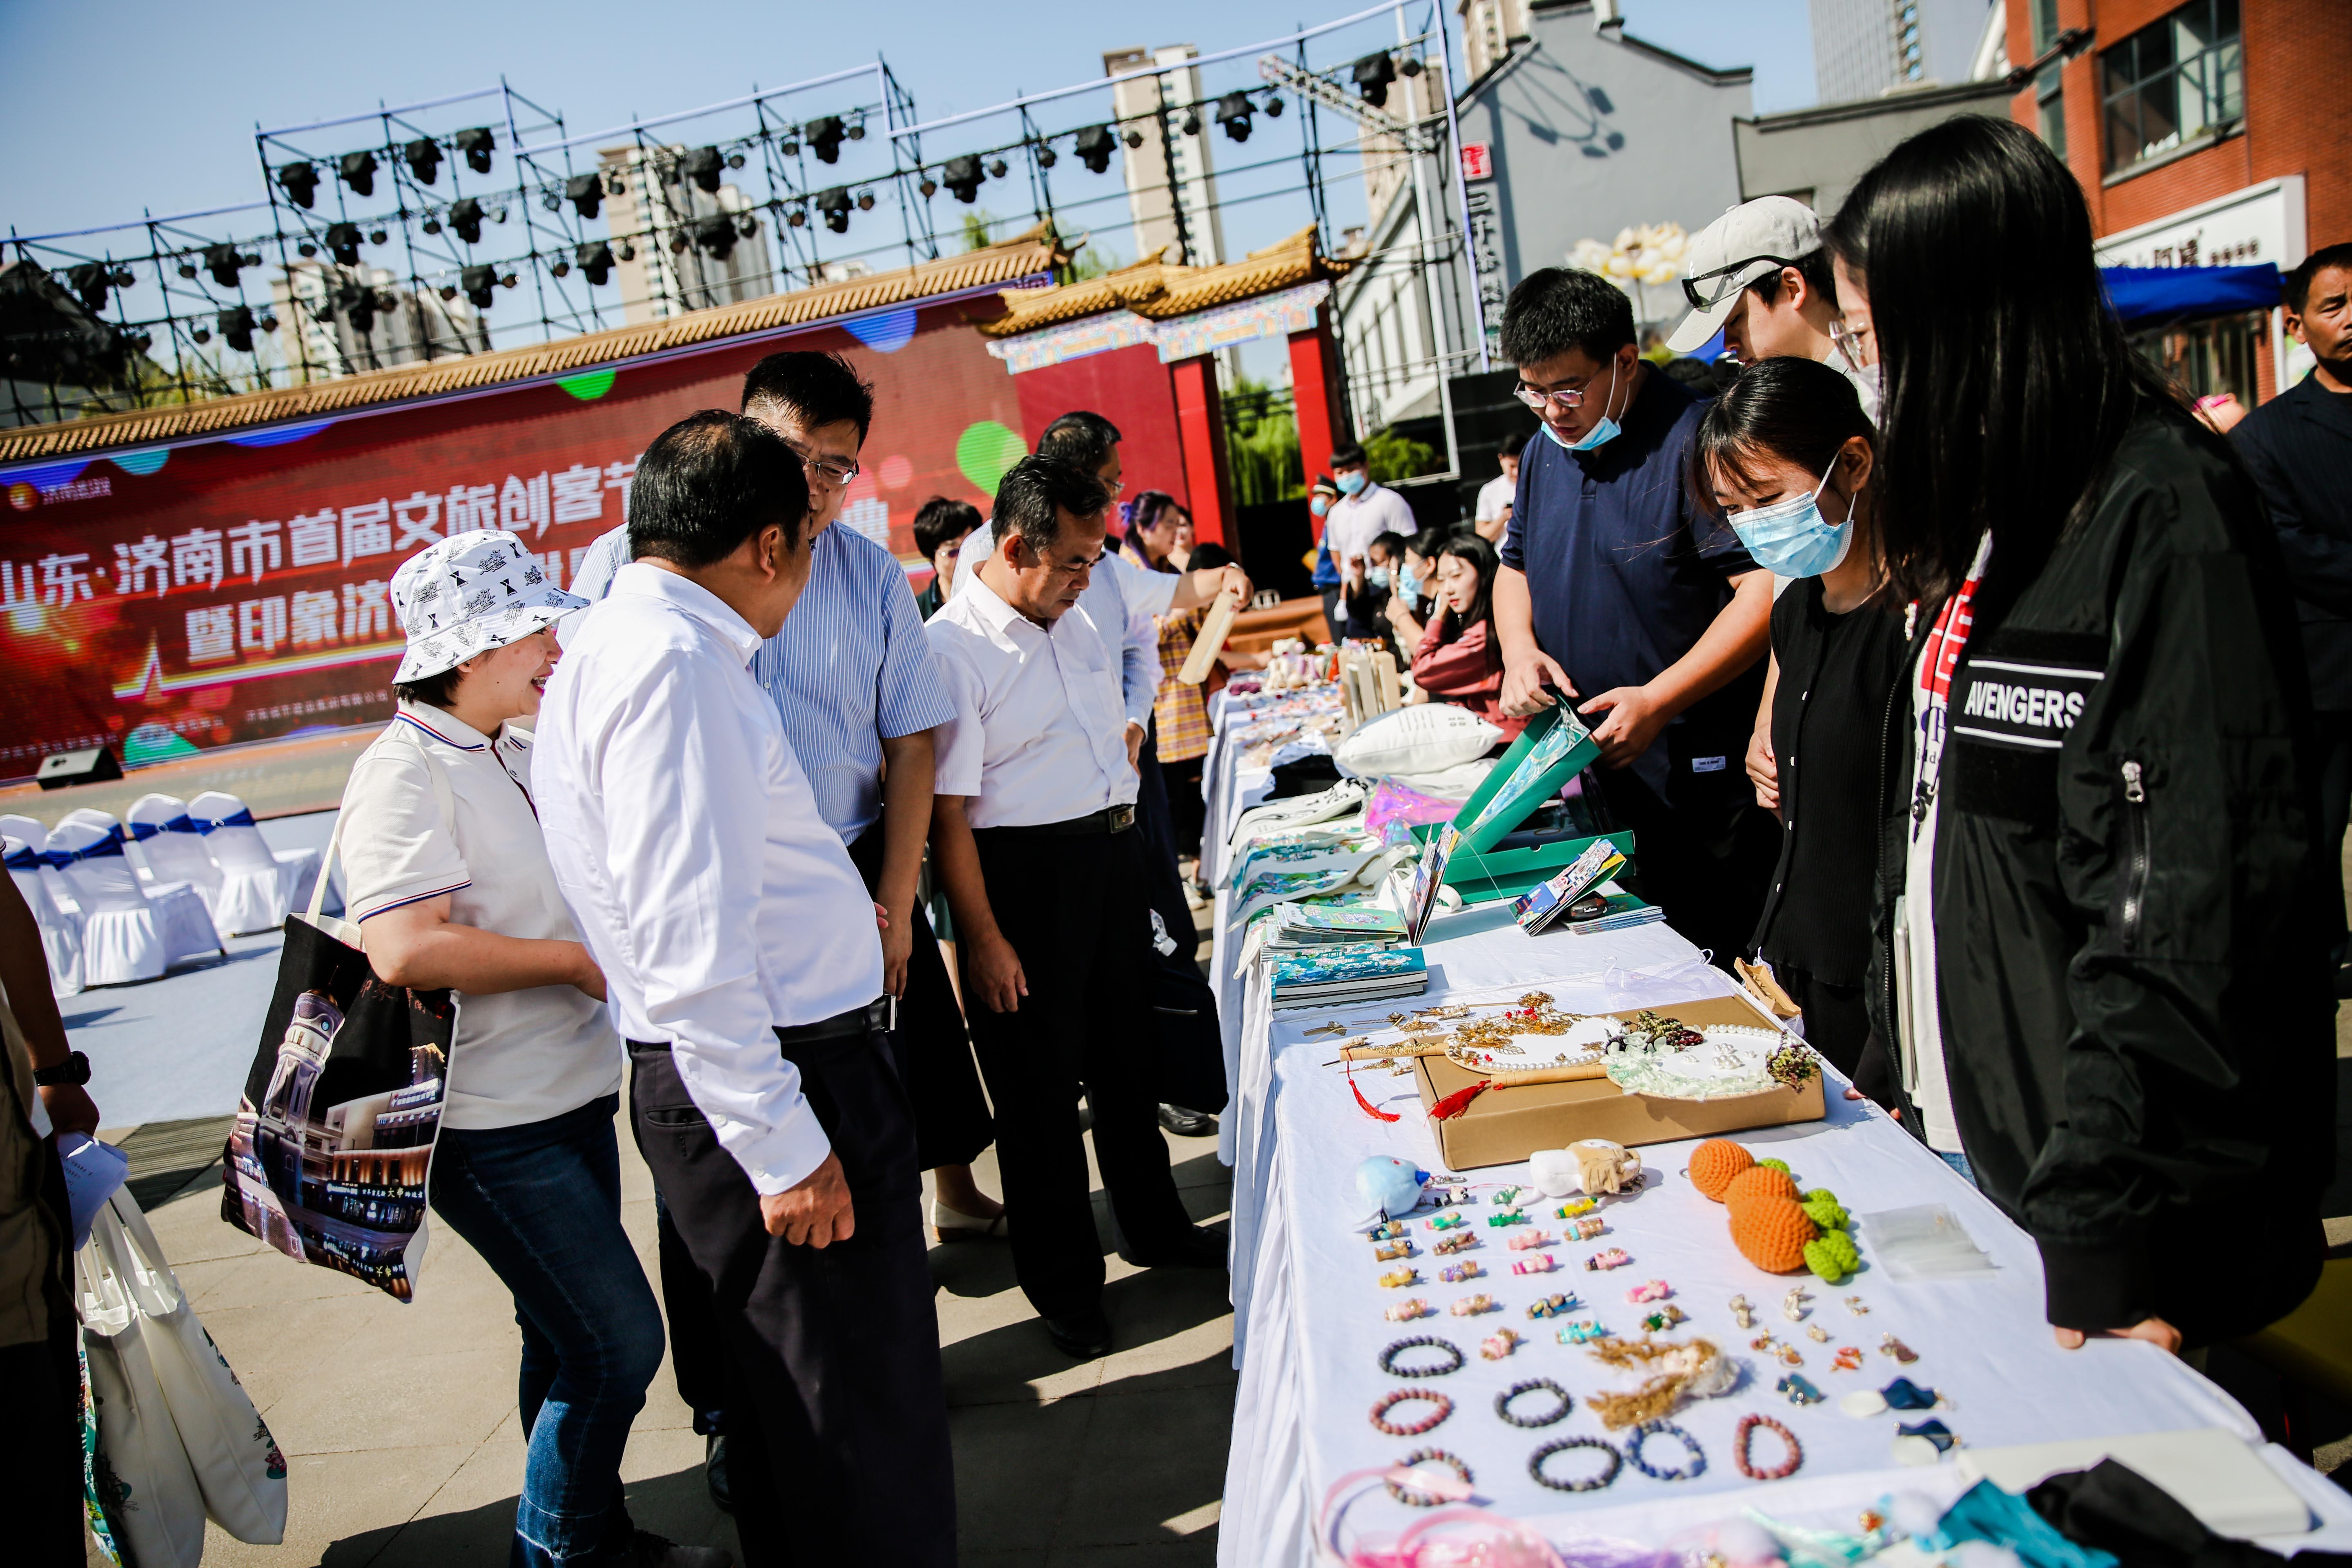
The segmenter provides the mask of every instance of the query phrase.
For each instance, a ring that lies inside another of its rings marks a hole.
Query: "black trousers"
[[[1662,909],[1667,922],[1696,945],[1709,951],[1717,966],[1727,969],[1733,958],[1745,952],[1759,921],[1779,852],[1780,828],[1771,815],[1755,805],[1752,785],[1737,769],[1738,752],[1734,750],[1731,768],[1717,773],[1691,775],[1677,756],[1669,799],[1655,793],[1631,769],[1591,768],[1584,776],[1598,781],[1612,814],[1635,835],[1632,883],[1641,895]]]
[[[2334,950],[2336,963],[2342,965],[2352,956],[2346,936],[2346,910],[2341,870],[2347,824],[2352,824],[2352,711],[2321,711],[2314,714],[2315,733],[2318,743],[2322,842],[2326,853],[2325,879],[2333,891],[2332,903],[2337,923],[2337,936]]]
[[[1146,904],[1160,920],[1150,948],[1155,981],[1151,999],[1156,1038],[1155,1100],[1214,1114],[1226,1104],[1222,1040],[1213,997],[1199,963],[1197,931],[1178,861],[1181,849],[1163,769],[1158,758],[1156,720],[1140,752],[1135,836],[1142,839]],[[1163,931],[1172,947],[1161,952],[1158,939]]]
[[[1891,1057],[1871,1026],[1863,987],[1827,984],[1804,969],[1773,963],[1774,976],[1802,1012],[1805,1042],[1853,1082],[1855,1088],[1886,1109],[1896,1109]]]
[[[933,1291],[923,1243],[911,1112],[879,1030],[816,1042],[786,1037],[780,1048],[801,1070],[803,1090],[842,1164],[855,1203],[855,1236],[822,1249],[793,1246],[765,1231],[756,1191],[683,1087],[667,1047],[631,1042],[633,1127],[677,1237],[708,1291],[726,1376],[730,1483],[739,1537],[750,1568],[856,1562],[952,1565],[956,1559],[955,1501]],[[699,1331],[672,1319],[673,1341]]]
[[[1041,837],[1010,829],[979,829],[974,835],[989,900],[1000,929],[1021,960],[1028,991],[1014,1012],[999,1014],[975,1004],[970,1025],[996,1112],[997,1147],[1016,1278],[1034,1310],[1048,1318],[1072,1315],[1098,1304],[1105,1276],[1076,1108],[1082,1089],[1092,1110],[1094,1151],[1120,1233],[1146,1255],[1190,1228],[1156,1118],[1150,925],[1144,895],[1148,878],[1141,833]]]
[[[50,1213],[42,1247],[57,1248],[47,1257],[10,1260],[40,1273],[48,1324],[47,1338],[0,1348],[0,1499],[8,1500],[0,1536],[8,1546],[0,1555],[26,1568],[78,1568],[85,1561],[79,1322],[69,1292],[59,1279],[56,1264],[72,1232],[54,1139],[40,1142],[41,1187],[34,1201]],[[14,1097],[6,1097],[7,1113],[16,1115]]]
[[[971,1164],[994,1138],[992,1118],[974,1061],[963,1016],[927,912],[919,907],[905,994],[900,999],[890,1045],[912,1100],[919,1168]],[[847,847],[870,895],[877,889],[884,851],[884,834],[878,823]]]

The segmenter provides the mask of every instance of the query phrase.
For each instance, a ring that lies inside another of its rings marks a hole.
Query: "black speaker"
[[[121,768],[110,746],[101,746],[90,749],[53,753],[44,758],[36,775],[40,788],[49,790],[76,784],[119,780],[123,776]]]

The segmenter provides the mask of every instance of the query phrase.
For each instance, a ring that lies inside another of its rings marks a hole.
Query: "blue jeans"
[[[532,1567],[582,1563],[625,1543],[631,1530],[617,1474],[629,1430],[662,1357],[665,1341],[659,1308],[620,1220],[620,1184],[614,1122],[618,1096],[606,1096],[548,1121],[496,1130],[442,1130],[431,1172],[432,1205],[482,1257],[514,1296],[523,1342],[518,1402],[530,1449],[511,1561]]]

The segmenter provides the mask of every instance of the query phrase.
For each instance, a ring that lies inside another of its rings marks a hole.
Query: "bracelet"
[[[1400,1378],[1413,1379],[1445,1375],[1460,1370],[1466,1362],[1462,1349],[1448,1341],[1435,1335],[1422,1335],[1402,1339],[1386,1347],[1379,1357],[1378,1365],[1384,1374]],[[1418,1368],[1399,1366],[1395,1359],[1406,1351],[1423,1346],[1443,1351],[1451,1359],[1446,1364]]]
[[[1802,1463],[1802,1449],[1797,1438],[1787,1426],[1773,1417],[1752,1414],[1741,1418],[1736,1429],[1733,1451],[1734,1465],[1743,1476],[1752,1480],[1764,1481],[1783,1479],[1794,1473]],[[1750,1449],[1753,1435],[1759,1428],[1769,1431],[1782,1440],[1787,1453],[1783,1462],[1771,1469],[1759,1469],[1751,1463]]]
[[[1440,1463],[1451,1469],[1465,1488],[1472,1484],[1472,1473],[1463,1460],[1447,1451],[1433,1447],[1416,1450],[1399,1463],[1407,1469],[1428,1461]],[[1392,1499],[1408,1506],[1426,1508],[1438,1506],[1444,1500],[1434,1494],[1402,1486],[1391,1479],[1383,1482]]]
[[[1687,1431],[1670,1422],[1654,1421],[1637,1426],[1627,1438],[1624,1455],[1626,1461],[1645,1476],[1661,1480],[1695,1479],[1706,1468],[1705,1454],[1699,1444]],[[1690,1462],[1687,1468],[1662,1469],[1652,1466],[1643,1458],[1643,1446],[1651,1436],[1667,1434],[1680,1440],[1685,1447]]]
[[[1528,1462],[1528,1473],[1537,1483],[1550,1489],[1570,1492],[1583,1492],[1601,1489],[1611,1485],[1619,1474],[1622,1463],[1618,1450],[1605,1440],[1592,1436],[1576,1436],[1555,1440],[1541,1447],[1532,1455]],[[1581,1448],[1597,1450],[1606,1457],[1606,1467],[1596,1476],[1577,1479],[1561,1480],[1548,1477],[1543,1468],[1546,1460],[1554,1454]]]
[[[1449,1397],[1434,1391],[1402,1389],[1391,1391],[1379,1398],[1371,1408],[1370,1422],[1376,1430],[1391,1436],[1417,1436],[1428,1432],[1449,1417],[1453,1407]],[[1415,1400],[1427,1401],[1434,1406],[1433,1412],[1417,1423],[1399,1424],[1387,1420],[1387,1412],[1399,1404]]]
[[[1553,1425],[1573,1413],[1573,1398],[1559,1385],[1549,1378],[1534,1378],[1517,1383],[1496,1398],[1496,1412],[1504,1422],[1521,1428],[1533,1429]],[[1516,1415],[1509,1407],[1517,1398],[1528,1392],[1546,1391],[1559,1399],[1558,1407],[1551,1413],[1537,1417]]]

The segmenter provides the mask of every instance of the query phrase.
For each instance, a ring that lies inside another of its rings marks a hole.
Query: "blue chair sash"
[[[115,826],[100,841],[81,850],[47,850],[44,856],[50,866],[61,870],[75,862],[91,860],[110,856],[120,857],[124,855],[124,837],[121,826]]]
[[[241,808],[225,817],[210,820],[200,818],[193,819],[194,831],[202,835],[207,835],[222,827],[250,827],[256,826],[249,808]]]
[[[5,863],[7,869],[12,871],[27,870],[37,870],[45,862],[45,856],[42,852],[25,847],[6,856]]]

